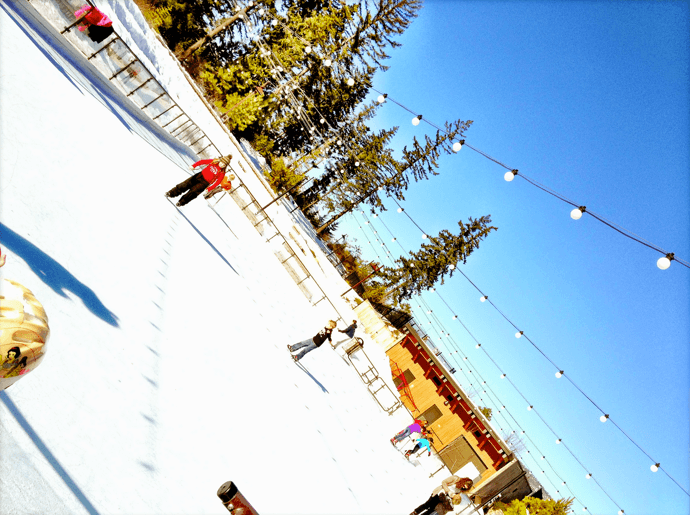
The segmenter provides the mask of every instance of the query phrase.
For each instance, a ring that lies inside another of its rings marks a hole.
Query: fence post
[[[234,482],[230,481],[225,483],[218,489],[217,494],[223,504],[229,512],[235,515],[259,515],[238,489]]]

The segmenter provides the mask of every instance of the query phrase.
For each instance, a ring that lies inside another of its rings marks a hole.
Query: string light
[[[657,472],[661,465],[659,464],[661,463],[654,463],[650,468],[651,471],[653,472]]]
[[[515,338],[519,339],[524,333],[524,331],[520,331],[516,333],[515,334]]]
[[[417,126],[419,125],[422,119],[422,115],[417,115],[416,117],[412,119],[412,125]]]
[[[485,302],[488,298],[489,297],[485,295],[480,298],[480,302]]]
[[[405,210],[401,207],[400,206],[397,210],[398,213],[401,213]]]
[[[565,373],[564,372],[563,370],[559,370],[559,371],[555,373],[555,377],[558,378],[563,377],[561,376]]]
[[[461,140],[459,141],[454,143],[452,147],[452,150],[457,153],[458,152],[460,151],[462,147],[465,142],[465,140]]]
[[[305,49],[305,53],[310,54],[312,50],[311,46],[307,46]]]
[[[556,444],[560,444],[562,442],[562,438],[561,440],[560,438],[556,440]]]
[[[513,170],[506,172],[504,175],[504,179],[508,182],[514,181],[513,180],[518,173],[518,170]]]
[[[529,405],[527,408],[528,412],[529,411],[533,410],[533,405]]]
[[[642,240],[633,233],[618,226],[591,212],[588,212],[591,216],[623,235],[659,252],[666,254],[667,261],[658,262],[659,267],[665,266],[667,269],[672,259],[667,253],[658,247]],[[509,171],[504,174],[504,179],[510,183],[518,173],[517,169],[510,170],[506,165],[482,151],[471,146],[467,145],[471,149],[506,169]],[[529,183],[549,194],[556,197],[565,202],[575,206],[577,205],[551,189],[540,184],[525,176],[523,176]],[[426,122],[438,130],[449,134],[447,130],[427,120]],[[410,113],[415,112],[391,98],[392,101]],[[418,115],[413,121],[413,125],[418,125],[422,119],[422,115]],[[675,258],[679,263],[687,268],[690,268],[690,263]],[[575,207],[580,213],[580,217],[584,210],[584,206]],[[574,210],[571,214],[577,216]],[[378,92],[374,87],[373,90]]]
[[[666,256],[662,257],[657,260],[657,267],[662,270],[665,270],[669,268],[671,264],[671,261],[674,260],[674,253],[668,253],[670,254],[666,254]]]
[[[577,458],[567,446],[566,447],[566,448],[575,459],[580,463],[581,466],[582,464],[584,469],[584,466]],[[556,373],[556,377],[560,377],[565,373],[561,370],[560,369],[558,373]],[[577,385],[574,385],[575,387],[593,403],[590,398],[586,396],[582,390],[577,387]],[[512,322],[503,315],[503,314],[499,309],[499,311],[508,322],[512,324]],[[638,448],[644,452],[645,451],[641,448],[635,442],[631,440]],[[527,335],[526,337],[530,343],[538,349],[532,341],[527,338]],[[546,424],[546,423],[541,416],[537,413],[537,414],[542,421]],[[595,482],[600,489],[601,487],[603,491],[603,489],[595,479]],[[674,481],[679,487],[685,491],[682,487],[683,486],[679,485],[674,479]],[[453,320],[455,320],[458,318],[457,315],[453,315]],[[531,410],[533,409],[533,406],[531,405],[526,409]],[[651,466],[653,467],[649,467],[654,471],[656,471],[655,466]],[[476,285],[470,281],[470,282],[474,287],[478,289]],[[623,432],[628,439],[630,439],[630,437],[621,430],[621,432]],[[492,360],[497,367],[498,365],[494,360],[492,358]],[[544,356],[545,357],[551,361],[543,352],[542,353]],[[525,333],[521,331],[518,334],[522,335]],[[466,355],[463,359],[463,360],[467,360],[468,359]],[[609,495],[609,497],[614,503],[615,505],[615,500],[614,502]],[[477,348],[481,347],[481,345],[478,345]],[[469,374],[473,373],[470,371],[468,371]],[[673,480],[673,479],[670,475],[669,478]],[[590,477],[591,477],[591,473],[588,473]],[[464,370],[461,367],[460,371]],[[498,310],[498,309],[495,305],[494,307]],[[414,224],[414,222],[411,218],[411,220]],[[465,276],[468,280],[470,279]],[[658,463],[657,465],[657,470],[658,468]],[[483,351],[486,353],[486,350]],[[545,459],[545,457],[541,458],[544,459]],[[417,227],[419,227],[416,223]],[[488,296],[486,296],[487,298],[488,300]],[[604,492],[605,493],[606,493],[605,489]],[[447,302],[446,305],[448,305]],[[449,308],[451,307],[449,306],[448,306]],[[466,326],[465,329],[467,329]],[[512,386],[515,387],[515,385]],[[618,427],[617,424],[616,427]],[[669,474],[667,473],[666,473],[667,475]],[[620,508],[620,506],[617,507]],[[476,337],[475,340],[476,342]],[[571,382],[572,384],[572,379]],[[500,414],[500,409],[499,412]],[[547,426],[548,428],[548,423]],[[431,323],[430,321],[429,323]],[[517,334],[515,335],[517,336]],[[478,341],[477,343],[479,343]],[[666,472],[665,470],[664,472]],[[444,302],[445,304],[445,301]],[[493,303],[492,304],[493,306]],[[464,327],[464,324],[463,325]],[[470,334],[471,336],[471,333]],[[553,362],[552,363],[553,365]],[[512,385],[512,382],[511,383]],[[524,396],[523,397],[524,399]],[[596,404],[595,405],[596,407]],[[535,411],[536,413],[536,410]],[[559,440],[560,442],[560,439]],[[607,494],[608,496],[608,493]]]
[[[608,414],[605,414],[601,416],[600,419],[601,422],[604,423],[608,420],[609,416]]]
[[[587,479],[588,479],[592,478],[592,474],[591,473],[587,473],[586,478]]]
[[[332,62],[330,59],[327,59],[323,62],[324,66],[329,67],[331,66]]]
[[[385,102],[388,95],[384,93],[384,94],[379,95],[377,99],[378,103],[381,104]]]
[[[348,86],[353,86],[355,82],[353,78],[348,78],[347,83]]]
[[[506,374],[504,373],[502,374],[501,374],[500,378],[502,379],[506,378]]]
[[[570,216],[573,220],[579,220],[582,216],[585,211],[586,211],[586,207],[585,206],[581,206],[577,208],[576,208],[571,211]]]
[[[427,234],[423,234],[422,237],[422,239],[426,239],[428,238]]]

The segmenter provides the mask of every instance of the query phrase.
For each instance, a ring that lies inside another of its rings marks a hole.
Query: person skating
[[[450,500],[453,507],[461,507],[464,508],[462,494],[466,494],[473,486],[473,481],[468,478],[462,478],[454,475],[443,480],[441,485],[433,490],[431,495],[428,500],[416,508],[410,515],[427,515],[438,511],[439,503],[443,506],[444,510],[448,507],[444,497]],[[450,510],[454,512],[454,508]]]
[[[431,454],[431,441],[434,440],[430,437],[421,437],[416,439],[416,443],[417,442],[414,448],[405,452],[405,456],[408,460],[410,455],[416,452],[424,447],[427,449],[429,457]]]
[[[390,440],[393,445],[400,442],[405,438],[411,434],[414,433],[424,434],[424,428],[427,422],[423,420],[414,420],[414,422],[398,433]]]
[[[301,359],[308,353],[321,346],[326,339],[332,341],[331,333],[337,325],[336,321],[330,320],[327,325],[311,338],[302,341],[294,345],[288,345],[287,347],[290,352],[293,352],[301,349],[300,352],[292,356],[293,360],[297,362]]]
[[[347,338],[346,338],[335,343],[334,348],[343,343],[350,340],[354,337],[357,326],[357,321],[353,320],[352,324],[343,330],[339,329],[338,328],[338,332],[346,334]]]
[[[224,178],[226,169],[233,157],[230,155],[215,159],[207,159],[198,161],[189,167],[191,171],[198,166],[205,166],[202,170],[177,185],[166,193],[167,197],[175,198],[185,193],[176,205],[180,207],[185,205],[198,196],[205,188],[210,191],[220,184]]]

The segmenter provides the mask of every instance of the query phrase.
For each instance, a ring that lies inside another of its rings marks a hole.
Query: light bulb
[[[327,67],[330,67],[332,63],[333,62],[329,59],[326,59],[323,64]]]
[[[353,78],[349,78],[347,81],[347,85],[349,86],[353,86],[355,82]]]
[[[425,234],[423,234],[422,237],[422,239],[426,239],[429,237]]]
[[[474,347],[478,349],[481,347],[481,344],[478,344]]]
[[[377,99],[378,103],[382,104],[383,103],[386,101],[387,94],[381,94],[383,95],[379,95]]]
[[[605,414],[600,417],[600,421],[603,423],[605,423],[609,417],[609,415],[607,414]]]
[[[458,318],[457,315],[455,315],[451,318],[454,320],[456,320]]]
[[[533,405],[531,405],[527,407],[527,410],[530,411],[533,409]]]
[[[414,126],[418,126],[422,118],[422,115],[418,115],[418,116],[412,119],[412,123]]]
[[[622,510],[619,510],[618,515],[624,515],[624,510],[620,509]]]
[[[555,373],[555,377],[558,378],[560,378],[564,373],[564,371],[563,370],[559,370],[559,371]]]
[[[435,292],[435,288],[432,287],[430,290],[430,292]]]
[[[590,474],[589,472],[586,476],[586,479],[590,479],[592,476],[591,472]]]
[[[570,215],[573,220],[579,220],[582,216],[585,211],[585,206],[581,206],[577,208],[576,208],[571,211]]]
[[[502,379],[506,377],[506,374],[504,373],[500,376]]]
[[[657,267],[662,270],[665,270],[669,268],[671,264],[671,260],[673,259],[673,254],[671,253],[672,254],[668,254],[664,257],[658,259],[657,262]]]
[[[263,16],[265,11],[263,10],[265,9],[260,9],[258,12],[259,15],[262,16]]]
[[[359,161],[355,161],[354,165],[355,167],[359,167],[360,163]]]
[[[279,22],[275,19],[274,18],[271,22],[271,25],[275,27],[278,23]]]
[[[515,177],[517,171],[509,171],[504,174],[504,179],[508,182],[512,182]]]
[[[414,268],[415,264],[414,266],[414,263],[410,263],[410,267],[413,268]]]
[[[556,440],[556,444],[560,444],[562,442],[562,438],[561,440],[560,438]]]
[[[542,454],[541,460],[545,460],[545,456],[543,455]]]
[[[397,210],[398,213],[400,213],[404,211],[405,210],[401,207],[400,206]]]
[[[450,270],[454,270],[455,269],[455,265],[451,263],[451,264],[448,265],[448,267]]]
[[[396,239],[394,236],[391,241],[394,242],[396,241]]]
[[[480,302],[485,302],[488,298],[488,296],[484,295],[486,296],[482,296],[480,299]]]
[[[650,467],[650,470],[653,472],[657,472],[660,466],[660,463],[656,463]]]
[[[452,147],[453,151],[455,152],[459,152],[461,149],[464,142],[464,140],[463,140],[459,142],[455,142]]]
[[[522,331],[518,331],[520,332],[515,333],[515,337],[518,339],[522,337],[521,336],[525,333]]]
[[[307,46],[305,49],[305,53],[310,54],[312,50],[311,46]]]

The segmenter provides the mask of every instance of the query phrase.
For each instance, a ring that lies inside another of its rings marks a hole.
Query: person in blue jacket
[[[418,451],[424,447],[427,449],[429,457],[431,454],[431,444],[432,438],[427,436],[426,438],[422,437],[417,439],[416,442],[417,442],[414,448],[405,452],[405,456],[408,460],[411,454]]]

